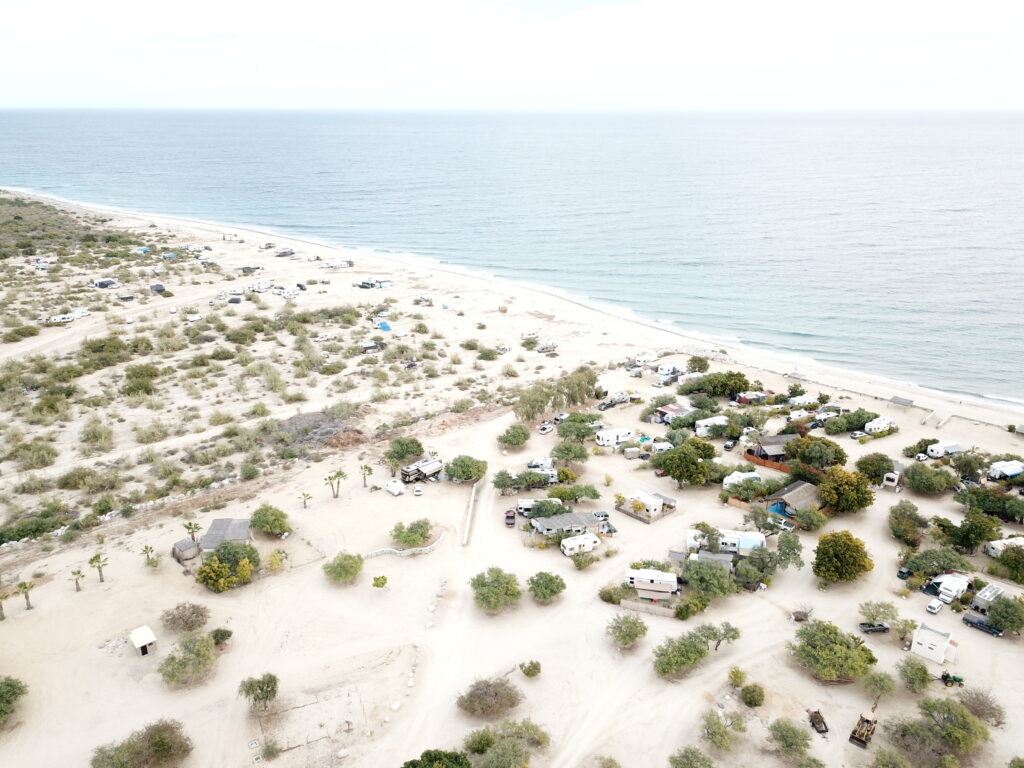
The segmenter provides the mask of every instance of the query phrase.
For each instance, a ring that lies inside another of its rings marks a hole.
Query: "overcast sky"
[[[461,0],[177,0],[168,4],[131,0],[4,0],[0,39],[4,60],[0,97],[1,107],[201,107],[445,109],[1009,109],[1024,109],[1024,1],[1010,0],[970,3],[959,0],[894,0],[842,3],[825,0]]]

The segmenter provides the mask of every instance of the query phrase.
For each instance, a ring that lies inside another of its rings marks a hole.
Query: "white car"
[[[541,435],[546,435],[551,433],[554,429],[553,425],[549,423],[545,423],[540,425],[538,432]]]
[[[418,483],[414,486],[413,493],[414,496],[421,496],[423,493],[423,485],[420,483]]]
[[[943,606],[943,603],[938,599],[934,599],[927,605],[926,609],[930,614],[935,614],[939,613]]]
[[[862,431],[855,431],[850,434],[851,439],[859,440],[865,438],[869,436],[868,434]]]

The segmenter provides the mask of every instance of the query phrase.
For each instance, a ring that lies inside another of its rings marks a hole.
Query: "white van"
[[[615,447],[631,440],[635,437],[635,433],[632,429],[626,428],[613,428],[600,431],[595,436],[595,440],[598,445],[606,447]]]

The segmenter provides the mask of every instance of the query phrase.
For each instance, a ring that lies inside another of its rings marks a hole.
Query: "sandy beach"
[[[610,511],[618,534],[602,543],[599,562],[580,572],[555,548],[533,548],[527,535],[504,525],[511,499],[500,497],[489,480],[501,469],[521,473],[528,458],[549,454],[558,436],[533,433],[525,448],[502,451],[495,437],[516,421],[504,399],[505,390],[592,365],[607,391],[632,391],[646,400],[675,389],[653,387],[654,374],[631,378],[620,364],[642,352],[682,366],[692,354],[709,357],[712,371],[737,370],[779,393],[795,382],[848,408],[865,407],[897,421],[899,433],[867,444],[837,436],[852,462],[873,450],[898,458],[902,447],[932,436],[995,453],[1024,453],[1024,435],[1006,429],[1024,421],[1024,411],[1002,403],[960,397],[738,346],[723,347],[652,322],[610,313],[541,287],[510,283],[403,256],[331,246],[241,227],[56,203],[75,214],[106,219],[104,226],[136,233],[167,232],[169,250],[203,243],[221,269],[192,276],[137,276],[129,289],[141,296],[159,278],[174,296],[115,305],[15,344],[0,345],[0,362],[70,355],[87,339],[141,328],[180,327],[187,312],[225,316],[227,291],[255,281],[308,286],[290,299],[268,294],[236,311],[271,317],[293,301],[295,311],[387,303],[393,329],[422,341],[414,326],[421,322],[447,351],[437,376],[380,384],[359,375],[356,362],[335,377],[297,378],[289,366],[292,338],[256,341],[250,352],[278,369],[289,392],[302,391],[307,399],[287,401],[252,382],[232,388],[229,376],[195,396],[183,383],[163,391],[161,409],[115,402],[114,447],[103,461],[131,463],[145,447],[133,441],[133,429],[156,418],[184,427],[151,446],[172,461],[222,433],[208,418],[217,411],[243,423],[256,401],[265,403],[267,420],[315,413],[341,399],[358,404],[358,441],[322,449],[321,461],[275,457],[252,482],[235,482],[110,520],[71,543],[39,540],[0,549],[3,584],[33,579],[32,611],[12,595],[0,631],[0,672],[26,681],[30,691],[0,731],[0,766],[87,765],[92,750],[164,716],[179,719],[196,746],[186,768],[251,765],[268,738],[284,748],[275,766],[398,766],[429,748],[456,748],[481,721],[458,710],[454,699],[477,678],[507,675],[525,694],[512,716],[529,718],[551,733],[551,745],[531,760],[538,768],[582,768],[608,755],[628,768],[666,765],[669,755],[686,745],[699,745],[700,716],[705,709],[741,707],[725,675],[737,665],[768,692],[765,704],[749,714],[732,753],[712,753],[718,765],[785,765],[766,741],[766,725],[780,716],[806,723],[806,709],[825,711],[833,731],[812,741],[811,753],[831,768],[866,766],[873,755],[847,743],[846,734],[873,699],[858,685],[823,686],[795,665],[786,648],[796,628],[789,614],[800,605],[854,633],[860,601],[893,600],[903,615],[953,633],[959,649],[947,668],[999,697],[1008,718],[976,756],[975,765],[1003,765],[1022,750],[1014,732],[1024,717],[1024,705],[1012,694],[1024,685],[1020,637],[993,638],[966,628],[951,610],[928,616],[924,594],[901,597],[896,571],[901,544],[890,535],[886,511],[900,499],[911,499],[924,515],[963,519],[963,508],[951,497],[879,491],[868,510],[832,520],[818,533],[801,533],[806,567],[779,573],[766,591],[733,594],[687,622],[645,614],[650,631],[634,651],[619,652],[604,631],[619,610],[596,595],[637,559],[662,559],[696,521],[730,529],[742,521],[742,511],[718,501],[719,486],[683,489],[613,452],[594,455],[583,465],[580,481],[598,486],[602,499],[582,502],[579,509]],[[285,541],[255,533],[255,544],[264,556],[280,547],[289,555],[285,568],[225,594],[210,593],[166,555],[188,521],[247,516],[265,502],[287,511],[295,532]],[[210,624],[235,632],[207,681],[179,690],[166,687],[155,670],[176,637],[160,625],[160,612],[186,599],[210,607]],[[369,485],[383,485],[389,470],[380,463],[389,436],[411,435],[444,460],[463,453],[488,461],[488,474],[478,486],[428,482],[422,496],[371,491],[360,477],[360,466],[372,466]],[[525,578],[539,571],[558,573],[569,586],[552,605],[537,605],[526,595],[518,607],[492,617],[476,608],[468,580],[493,565]],[[651,668],[652,648],[704,621],[734,623],[743,634],[679,680],[665,682]],[[391,527],[426,517],[444,534],[429,554],[370,557],[353,586],[335,586],[320,567],[339,550],[365,554],[391,545]],[[846,528],[866,542],[876,567],[855,582],[821,590],[809,566],[818,534]],[[678,498],[677,512],[649,526],[612,510],[612,495],[646,488]],[[35,474],[52,477],[95,462],[74,452],[88,409],[77,409],[58,430],[58,462]],[[236,692],[240,679],[270,671],[281,679],[280,695],[265,714],[256,715]],[[666,428],[639,422],[641,403],[602,412],[604,423],[659,434]],[[870,635],[865,640],[888,672],[907,654],[893,635]],[[91,568],[78,593],[68,577],[100,548],[110,559],[102,585]],[[126,642],[127,632],[142,624],[154,628],[158,654],[140,658]],[[880,720],[912,712],[917,698],[901,688],[878,705]],[[28,474],[7,463],[0,473],[0,488],[9,499]],[[556,358],[521,349],[525,332],[557,344]],[[493,361],[476,361],[460,341],[511,350]],[[120,382],[109,370],[83,380],[98,391]],[[322,478],[338,468],[348,474],[336,499]],[[542,675],[528,680],[515,666],[532,658],[542,662]],[[164,557],[158,568],[145,568],[140,548],[149,545]],[[185,347],[163,362],[176,365],[196,353]],[[463,408],[455,404],[479,391],[492,395]],[[979,553],[971,559],[981,574],[991,558]],[[385,288],[360,289],[354,283],[387,280]],[[370,579],[384,575],[388,587],[374,589]],[[1007,594],[1020,595],[1020,586],[1005,581]],[[937,682],[930,695],[947,695]]]

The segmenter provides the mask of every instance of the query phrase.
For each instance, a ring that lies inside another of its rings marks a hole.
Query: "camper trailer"
[[[609,447],[616,447],[635,438],[635,433],[632,429],[626,428],[613,428],[600,431],[596,433],[595,438],[596,443],[600,446]]]
[[[515,508],[518,514],[525,516],[529,515],[536,503],[543,500],[546,501],[551,501],[558,504],[563,504],[559,499],[541,499],[519,498]]]
[[[1001,596],[1004,590],[1000,585],[994,584],[989,584],[976,593],[970,608],[982,614],[986,614],[992,603],[994,601]]]
[[[443,462],[435,457],[426,457],[415,462],[405,467],[401,467],[401,479],[403,483],[409,483],[427,480],[437,478],[440,474],[443,468]]]
[[[939,459],[945,456],[963,453],[962,447],[957,443],[950,441],[941,441],[928,446],[926,450],[927,455],[934,459]]]
[[[593,533],[588,532],[581,535],[569,537],[564,539],[560,542],[560,548],[564,556],[570,557],[576,554],[590,552],[600,544],[600,539]]]
[[[936,587],[938,591],[938,598],[943,602],[950,605],[954,599],[958,599],[967,591],[970,582],[966,575],[959,573],[944,573],[934,577],[931,582],[932,586]]]
[[[1024,537],[1013,537],[994,541],[990,541],[985,544],[984,548],[987,554],[994,558],[999,558],[1008,547],[1024,547]]]

